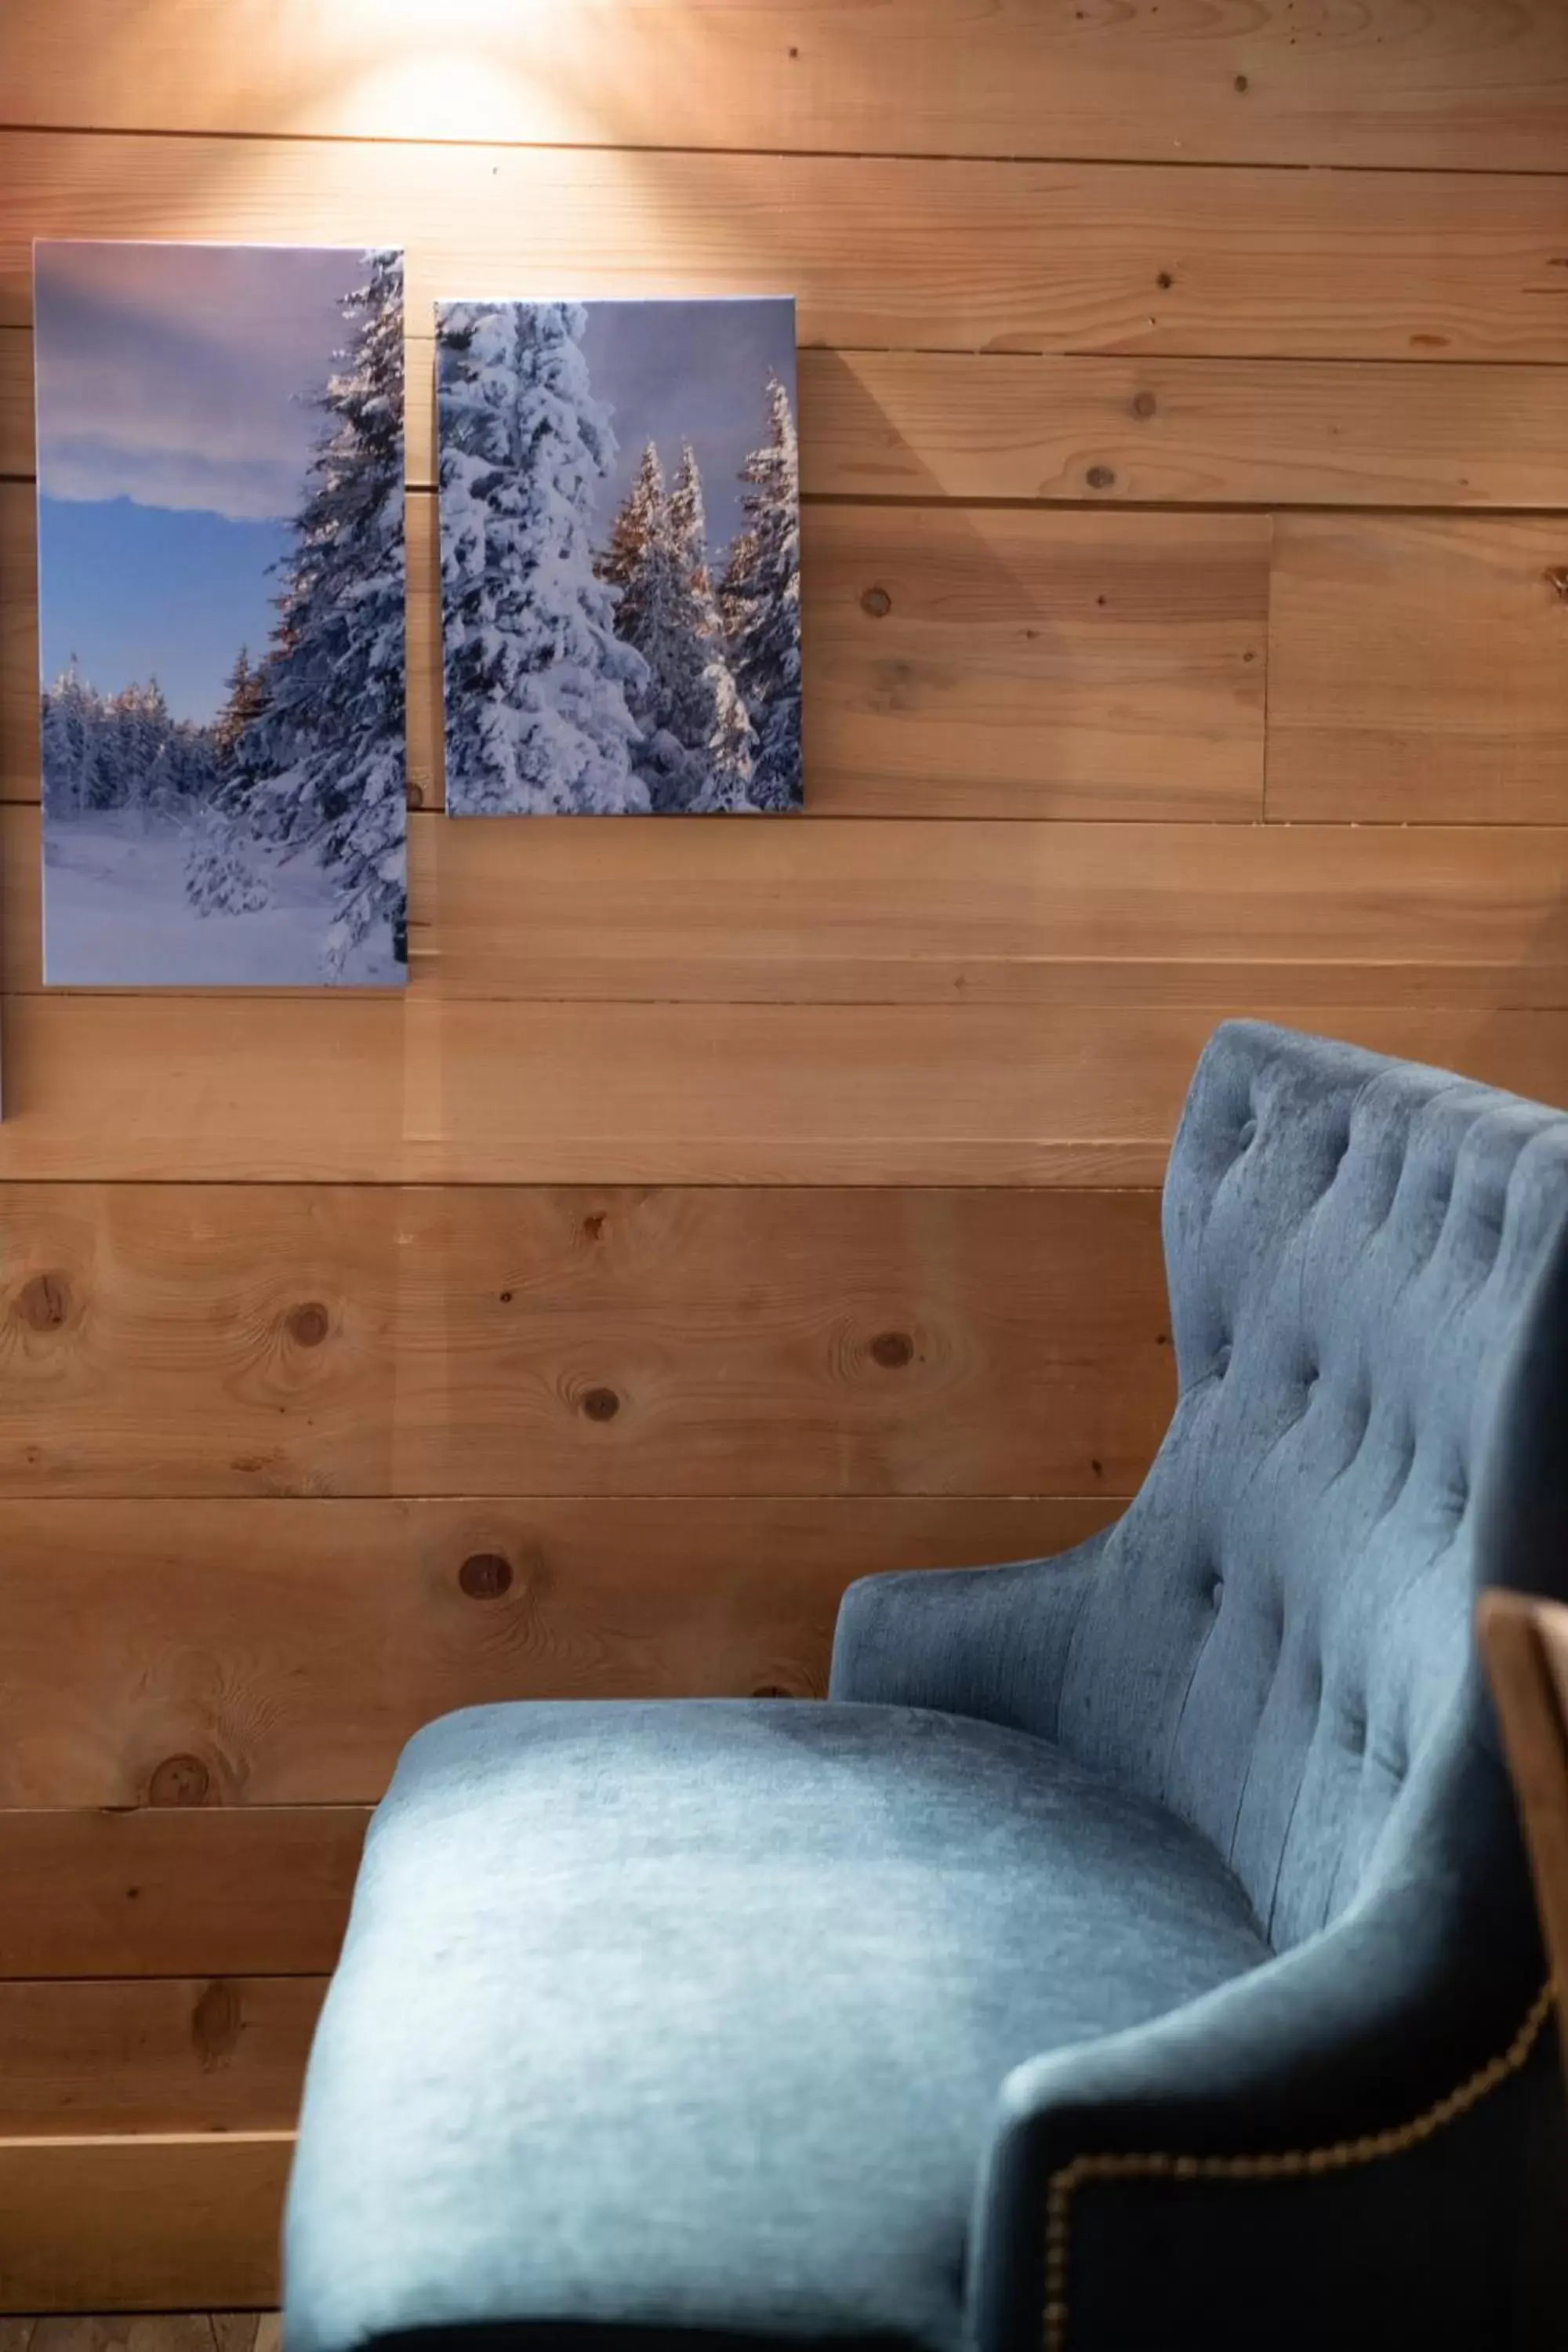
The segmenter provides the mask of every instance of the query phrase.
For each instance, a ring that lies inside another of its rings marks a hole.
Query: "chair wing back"
[[[1315,1932],[1351,1901],[1370,1865],[1398,1859],[1400,1829],[1451,1797],[1455,1770],[1495,1769],[1491,1724],[1475,1668],[1470,1624],[1477,1582],[1568,1588],[1568,1118],[1446,1074],[1259,1024],[1228,1024],[1215,1034],[1196,1071],[1168,1172],[1163,1215],[1180,1398],[1161,1453],[1089,1580],[1065,1664],[1057,1730],[1065,1746],[1156,1797],[1202,1832],[1232,1864],[1278,1949]]]

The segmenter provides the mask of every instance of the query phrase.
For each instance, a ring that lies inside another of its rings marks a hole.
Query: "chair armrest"
[[[1495,2243],[1562,2237],[1560,2214],[1541,2215],[1529,2175],[1559,2181],[1558,2163],[1539,2162],[1542,2137],[1563,2132],[1549,1997],[1531,1925],[1522,1909],[1487,1924],[1444,1917],[1431,1884],[1387,1889],[1304,1945],[1150,2024],[1026,2062],[1007,2077],[979,2189],[970,2284],[972,2341],[984,2352],[1123,2352],[1123,2347],[1408,2344],[1535,2344],[1535,2334],[1466,2301],[1500,2293],[1498,2272],[1473,2257],[1495,2222]],[[1519,2295],[1527,2261],[1506,2288]]]
[[[976,1717],[1048,1738],[1054,1736],[1058,1698],[1071,1636],[1089,1582],[1110,1530],[1107,1528],[1061,1556],[990,1568],[884,1574],[857,1580],[844,1594],[836,1630],[830,1685],[833,1699],[910,1705]]]

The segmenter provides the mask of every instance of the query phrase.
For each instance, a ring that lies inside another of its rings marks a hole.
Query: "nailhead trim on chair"
[[[1087,2182],[1159,2179],[1184,2181],[1267,2181],[1340,2171],[1402,2153],[1431,2137],[1522,2067],[1550,2015],[1555,1989],[1549,1978],[1509,2048],[1421,2115],[1405,2124],[1373,2135],[1312,2148],[1242,2157],[1199,2157],[1161,2153],[1085,2156],[1073,2160],[1051,2176],[1047,2191],[1045,2263],[1044,2352],[1068,2352],[1068,2247],[1071,2198]]]

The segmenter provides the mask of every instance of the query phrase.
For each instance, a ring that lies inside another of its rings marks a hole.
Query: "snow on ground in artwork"
[[[255,867],[269,885],[269,903],[257,912],[198,914],[186,897],[188,830],[177,824],[146,822],[127,812],[105,812],[54,826],[47,845],[46,980],[52,984],[89,986],[320,986],[327,984],[321,952],[333,917],[333,882],[321,869],[262,848],[254,853]],[[350,951],[336,985],[398,987],[405,975],[394,957],[389,925],[384,924]]]

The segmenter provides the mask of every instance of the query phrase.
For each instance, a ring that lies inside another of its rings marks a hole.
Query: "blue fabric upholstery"
[[[528,2316],[810,2337],[886,2335],[934,2347],[958,2338],[968,2209],[1003,2078],[1030,2056],[1142,2022],[1263,1962],[1268,1954],[1237,1885],[1202,1841],[1162,1809],[1018,1733],[912,1708],[696,1703],[493,1706],[438,1722],[414,1740],[373,1832],[348,1946],[331,1997],[295,2187],[289,2270],[291,2352],[341,2345],[410,2324]]]
[[[344,1959],[312,2058],[287,2238],[289,2352],[490,2326],[512,2339],[667,2333],[1010,2352],[1178,2346],[1543,2346],[1563,2340],[1568,2153],[1527,1875],[1469,1632],[1478,1581],[1568,1592],[1568,1118],[1448,1076],[1253,1024],[1217,1032],[1196,1074],[1165,1187],[1165,1238],[1181,1396],[1142,1492],[1114,1528],[1057,1562],[870,1580],[846,1597],[827,1706],[501,1707],[447,1719],[412,1744],[374,1829]]]

